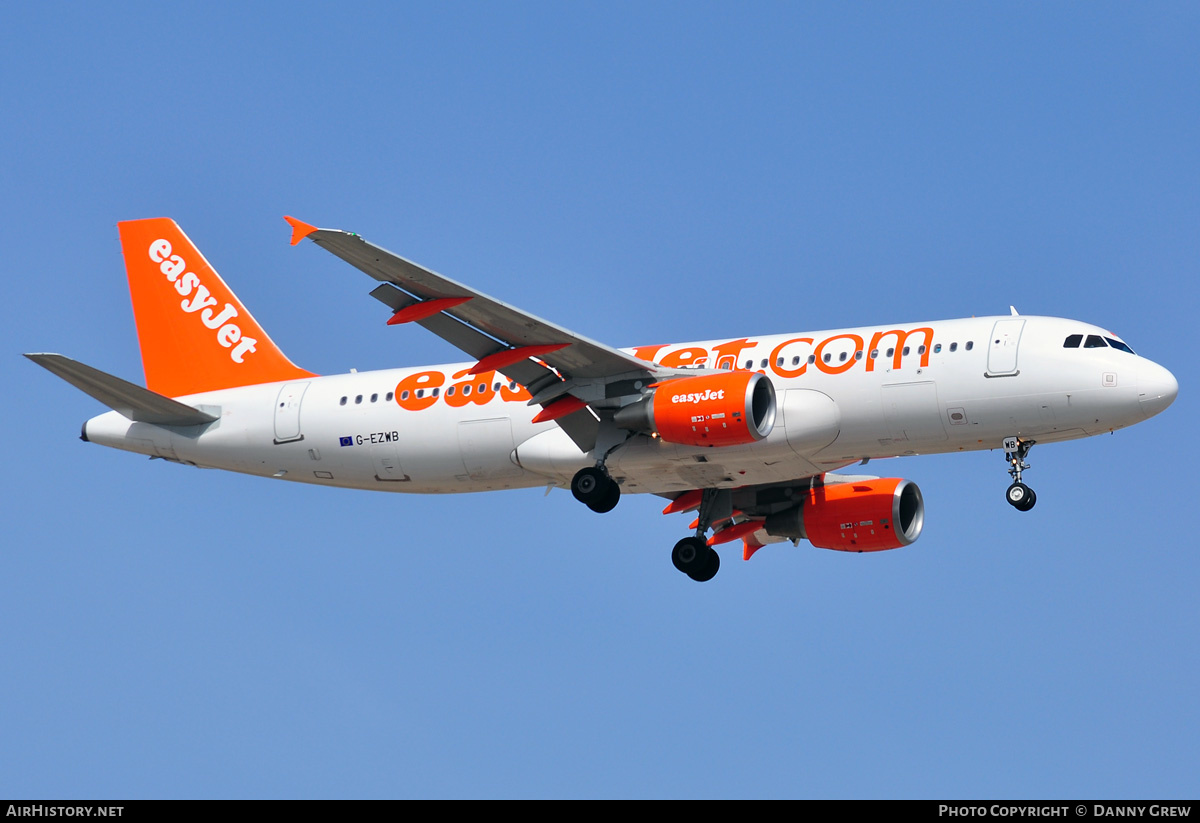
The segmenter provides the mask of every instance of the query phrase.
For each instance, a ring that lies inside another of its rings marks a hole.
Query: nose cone
[[[1147,360],[1142,360],[1138,375],[1138,390],[1141,409],[1146,418],[1152,417],[1166,409],[1176,398],[1178,391],[1177,379],[1165,368]]]

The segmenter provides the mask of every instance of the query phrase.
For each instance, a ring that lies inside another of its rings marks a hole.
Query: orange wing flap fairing
[[[488,355],[482,358],[470,369],[469,374],[473,375],[491,371],[501,370],[524,360],[534,357],[540,357],[560,350],[567,347],[568,343],[533,345],[501,350]]]
[[[682,493],[663,509],[662,514],[666,515],[679,512],[683,512],[698,508],[702,502],[703,492],[700,488]]]
[[[582,400],[573,396],[567,396],[549,403],[534,417],[532,422],[536,424],[543,422],[555,421],[568,415],[586,408],[587,404]]]
[[[430,299],[411,304],[397,311],[387,321],[387,325],[397,325],[421,320],[467,302],[472,297],[451,297]]]
[[[708,546],[715,546],[742,538],[762,528],[764,523],[760,520],[751,520],[728,526],[717,532],[708,539]]]

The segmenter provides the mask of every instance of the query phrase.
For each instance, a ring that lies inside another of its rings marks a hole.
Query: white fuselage
[[[775,386],[779,414],[767,438],[744,446],[700,447],[675,445],[651,436],[634,435],[609,457],[607,466],[626,492],[670,493],[688,489],[787,482],[870,458],[997,448],[1008,435],[1043,443],[1078,438],[1123,428],[1158,413],[1172,401],[1178,386],[1166,368],[1114,347],[1063,347],[1069,335],[1115,337],[1090,324],[1058,318],[1005,316],[722,340],[634,349],[637,356],[675,367],[746,368],[764,372]],[[84,432],[88,441],[190,464],[323,485],[413,493],[456,493],[568,483],[575,470],[593,463],[554,422],[532,423],[540,407],[528,405],[528,394],[499,374],[468,377],[466,364],[355,373],[244,387],[178,398],[220,418],[214,423],[189,429],[135,423],[113,411],[86,422]]]

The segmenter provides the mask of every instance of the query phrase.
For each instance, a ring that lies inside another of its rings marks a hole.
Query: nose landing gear
[[[1005,457],[1010,466],[1009,473],[1013,480],[1006,492],[1006,498],[1010,505],[1022,512],[1032,509],[1036,502],[1036,493],[1022,482],[1022,472],[1031,467],[1025,460],[1035,441],[1023,441],[1016,437],[1006,437],[1004,441]]]

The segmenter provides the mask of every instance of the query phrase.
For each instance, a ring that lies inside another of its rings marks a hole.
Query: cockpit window
[[[1083,334],[1072,334],[1067,337],[1064,343],[1064,348],[1078,348],[1082,342]]]
[[[1113,338],[1107,337],[1105,339],[1111,347],[1131,354],[1135,354],[1131,348],[1126,344]]]
[[[1101,336],[1095,335],[1088,335],[1084,344],[1084,348],[1101,348],[1106,347],[1106,344]]]

